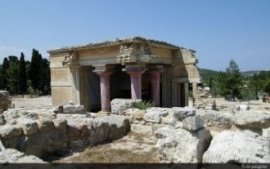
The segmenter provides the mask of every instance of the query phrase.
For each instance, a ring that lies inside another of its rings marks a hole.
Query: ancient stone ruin
[[[21,163],[25,162],[28,163],[39,163],[44,161],[42,160],[50,161],[53,156],[59,156],[83,150],[86,147],[94,146],[105,141],[110,141],[121,138],[130,131],[130,123],[127,118],[117,115],[106,116],[98,118],[95,118],[90,114],[85,111],[84,107],[80,105],[67,104],[65,105],[55,107],[45,112],[39,112],[39,110],[29,110],[29,111],[18,109],[9,109],[0,114],[0,163],[12,163],[16,162]]]
[[[87,111],[96,111],[101,110],[106,112],[111,110],[110,101],[115,98],[130,98],[134,100],[141,99],[153,102],[155,106],[170,107],[174,106],[183,107],[188,105],[188,98],[190,93],[196,98],[196,93],[197,83],[200,83],[200,78],[196,64],[197,61],[194,50],[188,49],[174,45],[165,42],[137,37],[123,39],[118,39],[114,41],[108,41],[97,43],[92,43],[87,45],[70,47],[50,50],[51,74],[52,98],[53,105],[55,106],[67,103],[71,101],[76,104],[84,105]],[[189,91],[190,87],[194,89],[190,92]]]
[[[131,123],[131,131],[140,133],[156,135],[158,152],[160,162],[179,163],[260,163],[267,163],[270,159],[269,138],[270,140],[270,113],[266,110],[250,109],[237,109],[238,105],[230,111],[219,111],[204,109],[199,109],[192,107],[178,107],[168,108],[152,107],[142,110],[132,107],[131,100],[127,99],[126,102],[122,99],[114,99],[111,105],[115,114],[120,114],[127,117]]]
[[[51,162],[54,158],[82,151],[87,148],[91,148],[105,142],[110,142],[122,138],[131,132],[153,137],[158,162],[169,163],[268,163],[270,159],[270,107],[259,108],[251,104],[235,103],[233,107],[218,104],[215,99],[210,97],[208,88],[197,89],[197,84],[200,80],[196,64],[195,51],[176,46],[165,42],[136,37],[127,39],[90,44],[81,46],[49,50],[51,62],[52,106],[47,109],[21,109],[14,107],[10,108],[11,102],[8,93],[4,91],[0,91],[0,163],[7,163],[25,162],[38,163]],[[146,103],[141,101],[148,101],[154,104],[149,105],[137,106]],[[188,99],[192,95],[193,105],[188,104]]]
[[[60,157],[75,152],[80,152],[87,148],[95,146],[99,144],[121,138],[131,132],[147,135],[155,136],[156,140],[156,150],[159,162],[172,163],[267,163],[270,159],[269,138],[270,140],[270,114],[267,106],[265,109],[254,107],[254,105],[243,106],[245,104],[237,105],[230,110],[229,109],[219,110],[200,109],[193,107],[174,107],[170,108],[154,107],[149,107],[142,109],[136,108],[135,104],[142,100],[122,99],[114,99],[110,102],[112,111],[110,115],[104,114],[95,114],[87,112],[84,106],[71,103],[53,107],[45,111],[37,110],[30,110],[11,108],[0,114],[0,161],[6,163],[26,162],[37,163],[50,162],[55,156]]]

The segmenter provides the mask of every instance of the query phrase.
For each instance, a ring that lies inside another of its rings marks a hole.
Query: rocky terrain
[[[24,162],[29,162],[25,159],[29,159],[32,163],[36,158],[38,163],[43,159],[48,161],[53,157],[80,151],[86,147],[92,147],[99,143],[106,141],[110,141],[121,138],[130,131],[130,124],[127,118],[122,116],[114,115],[99,118],[95,118],[85,111],[83,106],[78,105],[69,104],[58,107],[41,109],[28,110],[20,107],[9,109],[0,114],[0,122],[1,154],[1,162],[11,162],[15,161]],[[34,158],[31,156],[37,156]]]
[[[140,110],[132,107],[129,99],[127,104],[122,100],[113,100],[112,109],[119,108],[124,111],[114,111],[115,114],[120,114],[129,118],[131,125],[131,130],[135,132],[154,135],[157,140],[156,146],[159,158],[159,162],[188,163],[251,163],[268,163],[270,160],[270,137],[269,133],[270,129],[270,119],[269,104],[260,103],[259,101],[247,102],[227,102],[221,99],[216,99],[213,107],[213,98],[209,98],[202,101],[197,108],[189,107],[179,108],[181,107],[165,108],[152,107],[145,110]]]
[[[54,107],[50,106],[50,97],[43,97],[39,98],[13,98],[11,103],[15,106],[4,111],[0,115],[0,162],[68,162],[112,162],[175,163],[268,163],[270,159],[270,105],[259,101],[241,102],[228,102],[223,99],[206,98],[197,103],[194,107],[180,107],[166,108],[152,107],[142,110],[133,107],[132,100],[126,99],[113,99],[112,104],[112,114],[108,116],[86,112],[83,106],[70,104]]]

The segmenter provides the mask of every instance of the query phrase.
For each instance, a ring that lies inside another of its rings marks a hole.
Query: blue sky
[[[195,49],[199,60],[199,67],[217,70],[225,70],[228,64],[231,59],[235,60],[238,64],[241,70],[270,69],[270,0],[153,0],[37,0],[0,0],[0,63],[4,57],[11,55],[19,55],[21,51],[25,53],[27,59],[30,59],[32,48],[38,49],[44,57],[48,57],[47,50],[60,47],[83,44],[93,42],[133,36],[142,36],[148,38],[166,41],[183,47]]]

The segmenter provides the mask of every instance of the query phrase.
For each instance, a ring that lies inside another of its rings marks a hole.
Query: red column
[[[151,86],[152,100],[155,106],[160,106],[160,71],[153,71],[149,72],[151,80]]]
[[[101,104],[101,111],[108,112],[109,112],[111,107],[110,106],[110,78],[111,72],[107,72],[103,71],[105,72],[98,72],[98,74],[100,78],[100,88]]]
[[[141,81],[142,77],[143,71],[129,71],[128,74],[130,75],[131,83],[131,95],[133,100],[140,99],[141,99],[142,91],[142,79]]]

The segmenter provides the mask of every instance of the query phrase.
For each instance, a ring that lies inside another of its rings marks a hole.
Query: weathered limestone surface
[[[232,117],[230,113],[221,112],[212,110],[197,110],[196,115],[197,113],[197,116],[202,118],[206,124],[210,127],[217,127],[223,129],[228,129],[232,127]]]
[[[181,128],[177,129],[167,126],[165,127],[157,130],[155,134],[155,135],[158,140],[157,145],[158,149],[159,157],[162,162],[187,163],[198,163],[202,161],[202,157],[204,152],[207,148],[211,139],[211,137],[210,132],[206,129],[205,128],[197,131],[198,132],[190,132]]]
[[[196,111],[196,109],[192,107],[173,107],[172,109],[174,117],[174,118],[176,121],[179,120],[180,120],[180,121],[189,116],[194,116]]]
[[[11,105],[11,101],[9,97],[9,93],[6,91],[0,91],[0,113],[2,113],[2,112],[7,110],[10,106]]]
[[[160,160],[163,162],[184,163],[198,163],[202,162],[202,158],[203,154],[206,150],[210,142],[212,137],[209,130],[206,128],[204,128],[204,124],[203,120],[199,117],[195,116],[196,112],[196,109],[186,107],[184,108],[173,108],[174,118],[173,123],[162,128],[156,130],[155,135],[158,140],[157,145]]]
[[[73,104],[74,103],[69,103],[67,104],[66,104],[59,106],[54,107],[51,111],[55,113],[73,114],[85,114],[86,112],[86,111],[83,105]]]
[[[266,137],[267,139],[268,137],[270,141],[270,126],[269,128],[263,129],[262,132],[262,136]]]
[[[17,127],[18,126],[12,125],[4,125],[6,126],[2,126],[0,129],[0,134],[1,138],[7,139],[11,139],[19,136],[22,135],[22,129]]]
[[[114,114],[123,115],[124,110],[125,110],[132,107],[133,103],[135,102],[142,101],[140,100],[124,99],[113,99],[111,102],[111,113]]]
[[[247,104],[240,104],[235,106],[236,110],[240,111],[241,110],[250,110],[250,106]]]
[[[164,117],[168,116],[170,109],[166,108],[151,107],[153,108],[149,108],[147,109],[143,119],[147,122],[160,123],[162,118],[163,117]]]
[[[0,151],[0,163],[45,163],[44,161],[37,157],[32,155],[26,155],[26,154],[19,151],[15,149],[7,149],[4,151]]]
[[[132,132],[141,133],[147,135],[153,135],[153,126],[151,125],[135,124],[132,124],[131,126],[131,130]]]
[[[268,139],[250,131],[224,131],[214,137],[208,149],[203,156],[203,162],[208,163],[226,163],[230,162],[243,163],[268,163],[270,160],[270,143]]]
[[[92,146],[96,144],[107,140],[108,141],[119,138],[127,134],[130,129],[130,124],[128,119],[122,116],[115,115],[99,118],[93,118],[87,114],[72,114],[68,112],[65,114],[55,114],[51,112],[45,113],[21,111],[19,110],[8,110],[1,115],[8,121],[0,127],[0,138],[6,148],[15,148],[20,151],[43,158],[44,155],[59,152],[66,150],[75,151],[80,150],[86,146]]]
[[[270,114],[259,111],[236,111],[233,117],[233,121],[234,125],[235,125],[240,128],[249,129],[260,129],[270,127]]]
[[[197,109],[210,110],[216,110],[217,108],[216,101],[213,99],[198,99],[195,104],[195,106]]]
[[[120,138],[125,135],[130,131],[130,124],[128,119],[122,116],[116,115],[110,115],[112,116],[108,116],[101,118],[101,119],[108,123],[109,127],[109,131],[108,140],[112,140]]]
[[[187,130],[192,132],[204,128],[204,121],[199,117],[195,116],[191,116],[186,118],[183,120],[183,128]]]
[[[146,111],[135,108],[129,108],[122,113],[124,114],[129,117],[130,117],[130,120],[133,121],[139,121],[143,120],[143,119],[145,112]]]

